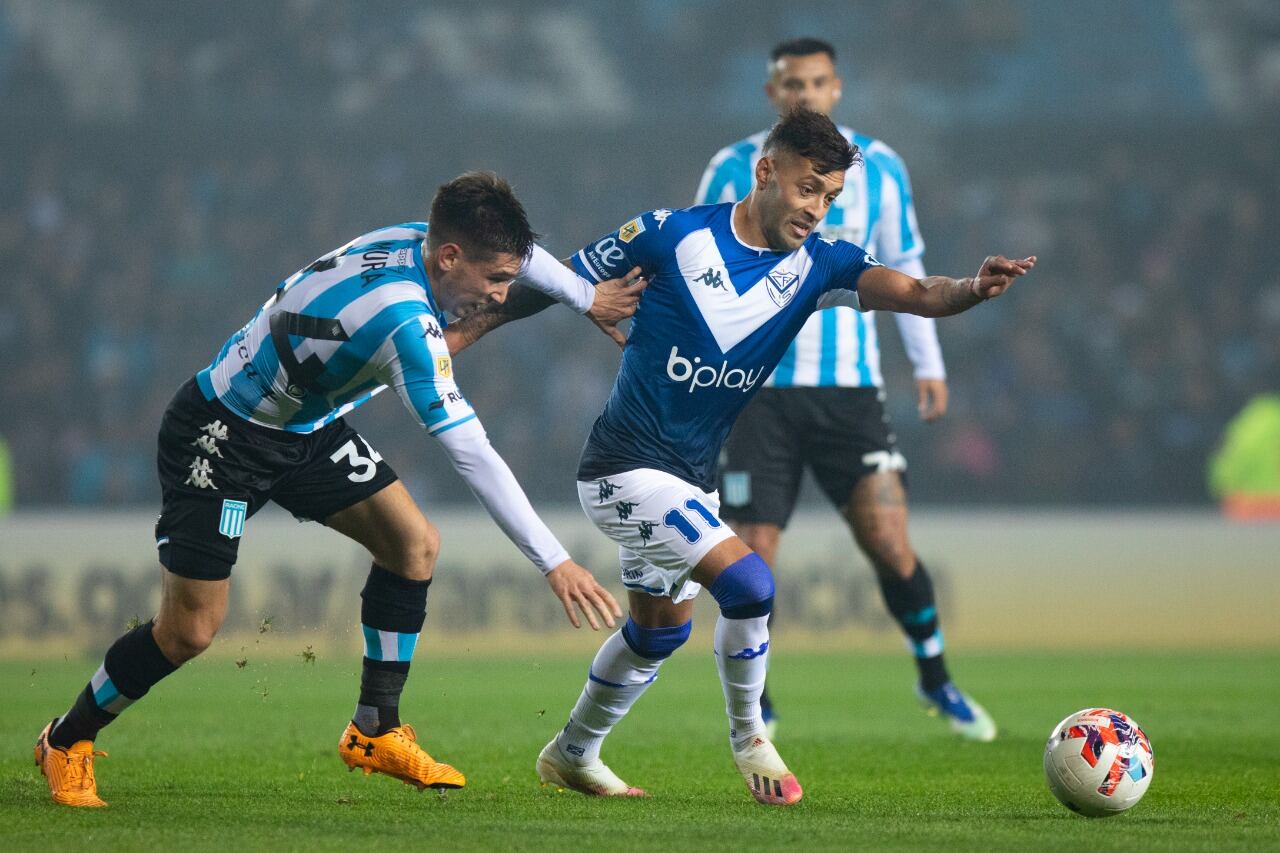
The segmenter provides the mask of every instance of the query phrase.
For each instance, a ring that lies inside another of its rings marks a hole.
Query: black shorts
[[[892,471],[905,472],[906,462],[899,452],[883,406],[882,393],[878,388],[765,388],[748,404],[734,425],[722,454],[720,480],[721,516],[728,520],[749,523],[766,523],[785,527],[795,506],[805,466],[809,467],[821,489],[838,509],[847,505],[855,484],[867,474]]]
[[[165,411],[159,433],[158,466],[163,504],[155,529],[160,561],[171,572],[189,578],[213,580],[229,578],[246,520],[271,499],[302,520],[323,520],[369,497],[398,479],[390,466],[341,418],[310,434],[291,433],[254,424],[237,415],[216,400],[207,400],[193,379],[180,388]]]

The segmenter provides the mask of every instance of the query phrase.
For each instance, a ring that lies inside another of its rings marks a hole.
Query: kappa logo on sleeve
[[[619,230],[618,239],[625,243],[630,243],[636,236],[645,231],[645,227],[641,218],[635,218],[622,226]]]

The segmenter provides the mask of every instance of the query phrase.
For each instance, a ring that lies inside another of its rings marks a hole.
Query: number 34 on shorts
[[[347,460],[354,470],[347,477],[351,482],[358,483],[367,482],[375,476],[377,471],[377,464],[384,458],[367,443],[362,436],[358,436],[354,439],[348,440],[330,456],[330,460],[338,464]],[[357,438],[359,443],[367,455],[361,454],[361,448],[357,446]]]

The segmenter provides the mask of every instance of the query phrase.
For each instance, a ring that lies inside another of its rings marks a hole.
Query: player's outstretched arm
[[[556,303],[553,298],[534,288],[517,282],[511,285],[503,303],[490,306],[448,326],[443,332],[451,355],[455,355],[501,325],[533,315]],[[594,287],[594,298],[586,314],[600,329],[620,346],[625,345],[625,338],[617,328],[618,323],[634,315],[641,295],[648,283],[640,277],[640,268],[635,268],[625,276],[603,281]]]
[[[611,628],[616,624],[614,620],[622,617],[622,610],[614,597],[598,583],[590,572],[570,559],[563,562],[545,576],[555,595],[559,598],[572,625],[579,629],[581,624],[577,613],[579,609],[593,630],[600,629],[597,617]]]
[[[564,607],[571,623],[577,629],[581,624],[574,607],[581,609],[593,631],[602,623],[613,629],[622,612],[614,597],[596,582],[590,572],[572,560],[567,552],[538,516],[506,463],[492,446],[478,420],[472,420],[454,429],[439,432],[436,436],[448,455],[455,469],[463,478],[489,514],[513,543],[539,569]]]
[[[1036,263],[1036,256],[1013,260],[1000,256],[991,256],[984,261],[976,277],[962,279],[934,276],[917,279],[891,269],[877,266],[864,271],[858,279],[857,289],[860,305],[865,310],[884,310],[915,314],[928,317],[940,317],[958,314],[984,301],[997,297],[1009,289],[1015,280],[1030,271]]]

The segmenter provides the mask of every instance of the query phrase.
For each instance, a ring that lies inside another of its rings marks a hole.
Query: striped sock
[[[906,636],[907,645],[916,661],[920,676],[921,687],[926,691],[938,689],[950,679],[943,658],[944,644],[931,580],[923,564],[918,561],[910,578],[904,579],[891,571],[877,574],[886,605]]]
[[[430,581],[413,581],[389,572],[374,564],[362,595],[362,632],[365,646],[359,699],[351,721],[368,737],[379,736],[400,725],[399,703],[425,619],[427,594]]]
[[[49,735],[49,745],[65,749],[82,740],[94,741],[99,731],[114,720],[126,708],[145,695],[153,685],[177,669],[162,653],[152,634],[153,620],[120,636],[109,649],[102,664],[68,711],[60,719]]]

